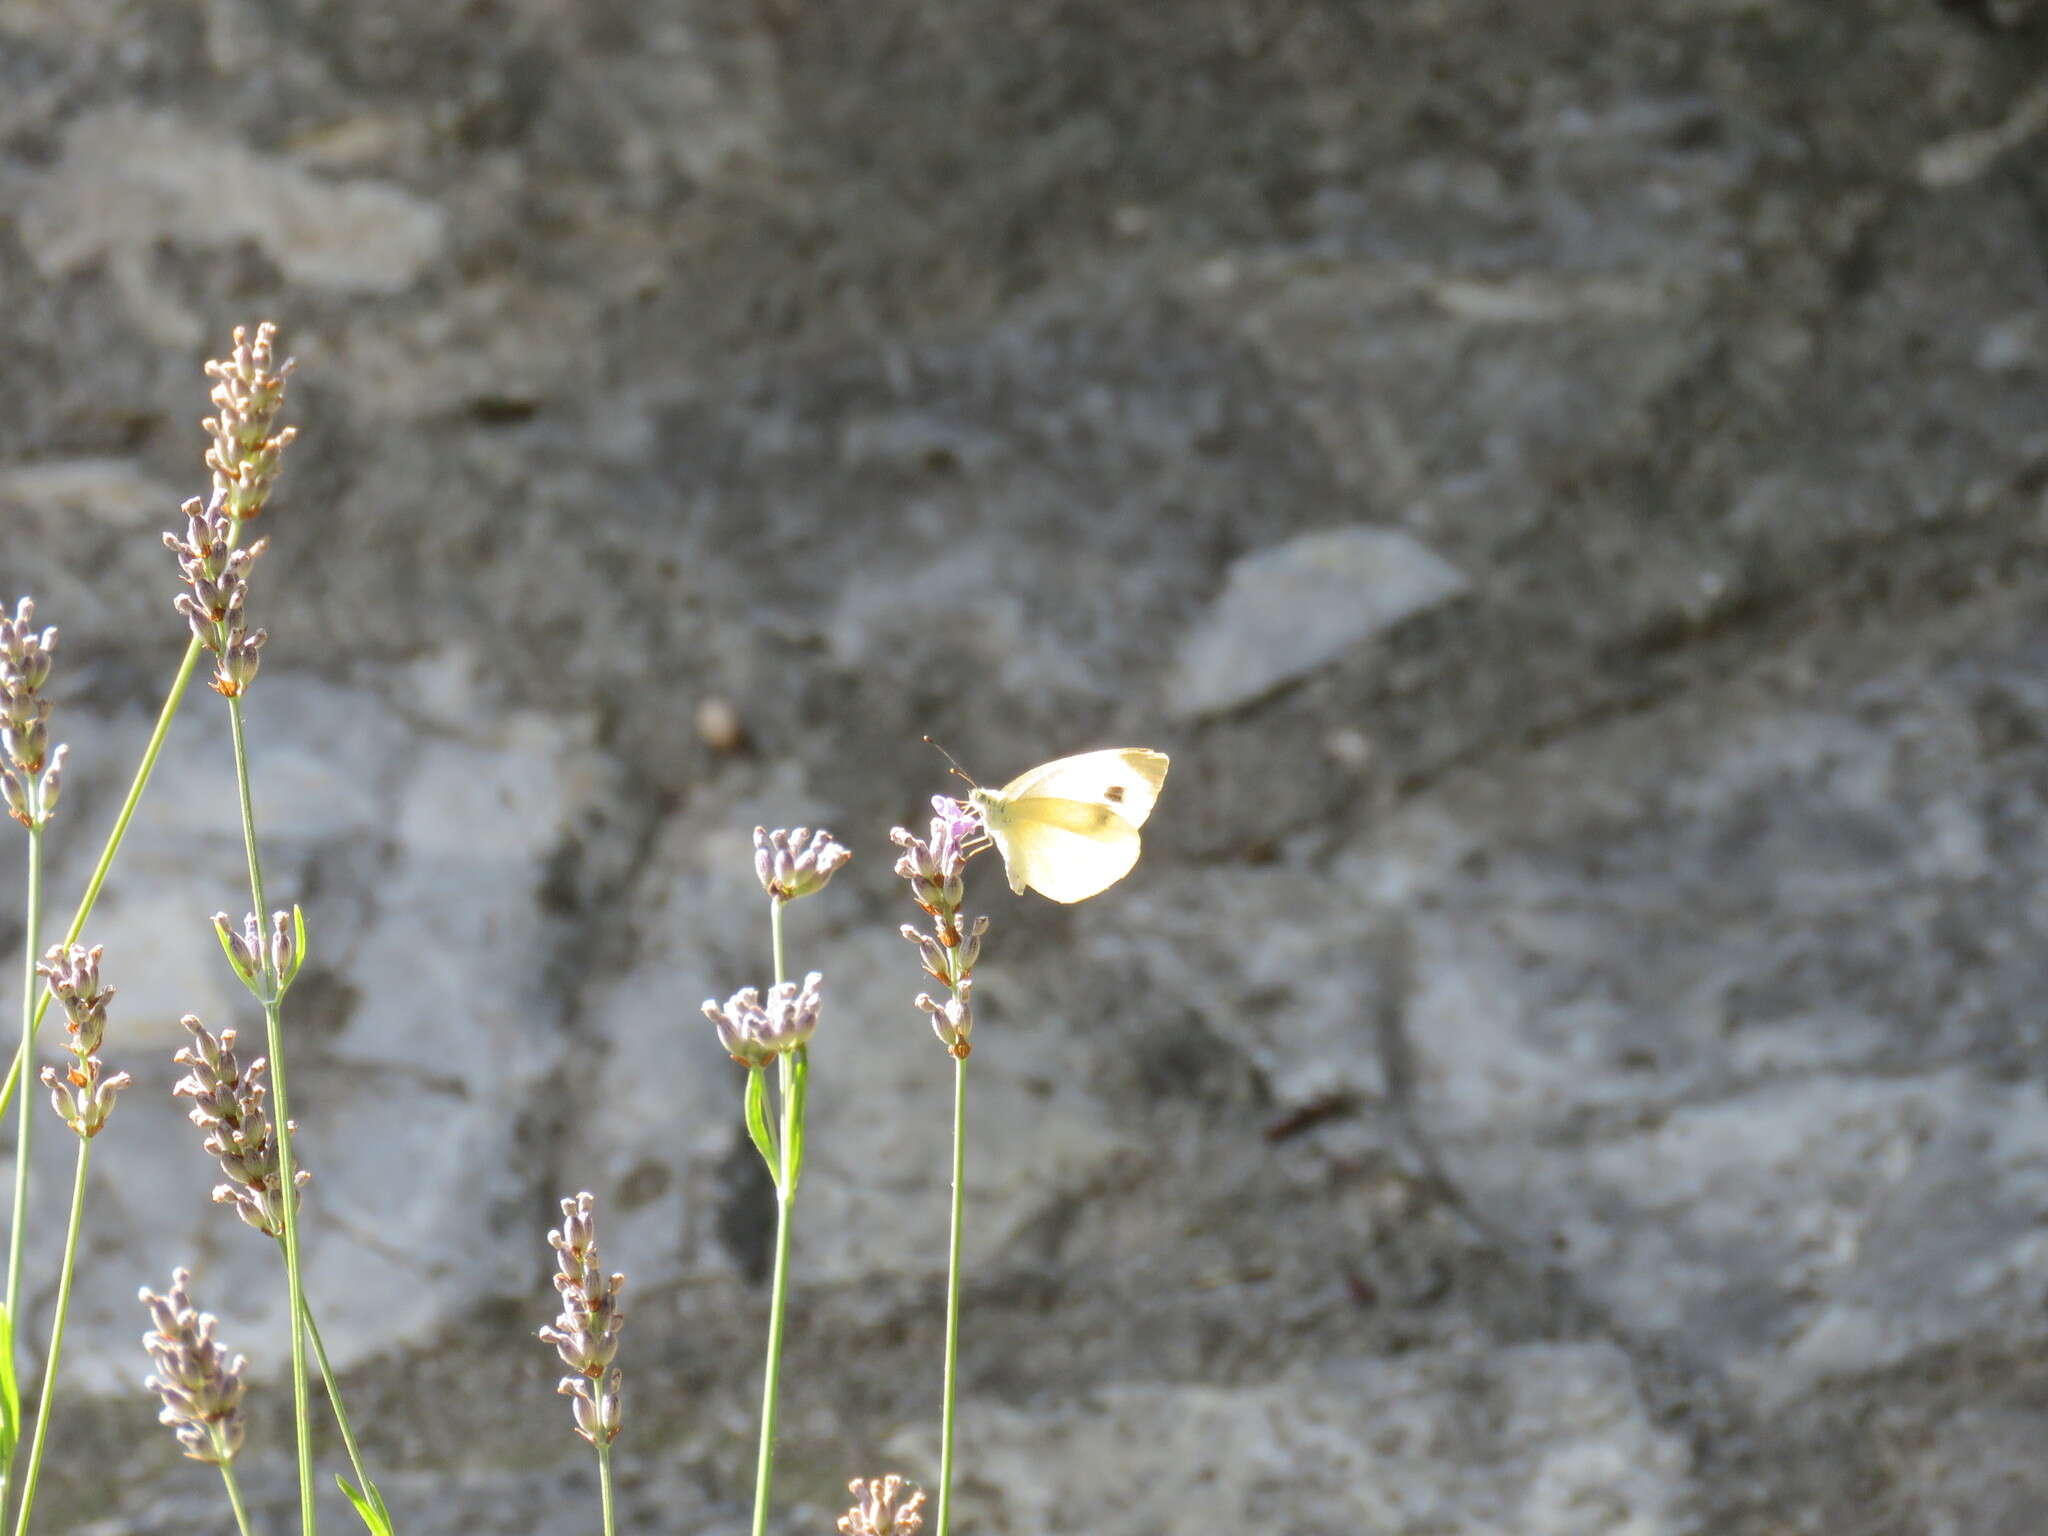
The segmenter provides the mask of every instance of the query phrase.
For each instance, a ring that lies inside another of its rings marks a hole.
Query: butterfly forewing
[[[1133,827],[1142,826],[1155,806],[1170,763],[1166,755],[1149,749],[1106,749],[1062,758],[1037,766],[1007,783],[998,794],[1005,802],[1041,796],[1111,805]]]

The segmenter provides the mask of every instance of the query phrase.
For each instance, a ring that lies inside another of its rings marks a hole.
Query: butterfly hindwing
[[[987,815],[991,836],[1003,856],[1012,889],[1020,892],[1028,887],[1057,902],[1070,903],[1095,895],[1127,874],[1139,856],[1142,841],[1135,827],[1105,807],[1039,795],[1017,809],[1002,804]]]

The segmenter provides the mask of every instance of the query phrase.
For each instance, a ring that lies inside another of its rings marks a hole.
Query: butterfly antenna
[[[977,782],[963,770],[950,752],[928,735],[922,737],[925,743],[934,747],[951,764],[951,772],[962,778],[971,786],[979,788]]]

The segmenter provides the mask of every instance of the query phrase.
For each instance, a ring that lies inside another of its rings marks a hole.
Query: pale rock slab
[[[1470,583],[1461,572],[1412,537],[1398,530],[1358,526],[1315,532],[1241,558],[1231,568],[1223,591],[1207,614],[1181,641],[1165,695],[1169,712],[1184,719],[1222,712],[1249,702],[1336,659],[1359,642],[1466,591]]]
[[[446,220],[436,205],[395,185],[363,179],[337,180],[309,173],[292,161],[266,154],[176,115],[123,106],[84,115],[67,125],[63,158],[35,188],[20,215],[25,245],[44,276],[61,277],[103,257],[132,261],[162,239],[213,250],[245,238],[259,244],[293,282],[342,294],[391,294],[407,288],[442,251]]]

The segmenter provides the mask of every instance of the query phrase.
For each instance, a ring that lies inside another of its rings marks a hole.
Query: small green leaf
[[[789,1188],[785,1195],[793,1195],[801,1172],[804,1152],[804,1135],[808,1066],[808,1048],[800,1045],[792,1053],[791,1103],[789,1107],[788,1128],[790,1157]]]
[[[348,1499],[372,1536],[395,1536],[388,1509],[374,1483],[366,1479],[367,1495],[359,1491],[337,1473],[336,1484]]]
[[[0,1305],[0,1465],[10,1464],[19,1441],[20,1421],[20,1405],[18,1385],[14,1367],[13,1324],[11,1316],[4,1305]]]
[[[306,926],[302,910],[296,902],[292,910],[294,936],[292,962],[288,974],[280,980],[280,995],[297,975],[305,960],[307,952],[307,941]]]
[[[749,1070],[745,1101],[745,1117],[750,1136],[768,1168],[772,1179],[780,1184],[779,1161],[774,1135],[767,1117],[765,1071]]]

